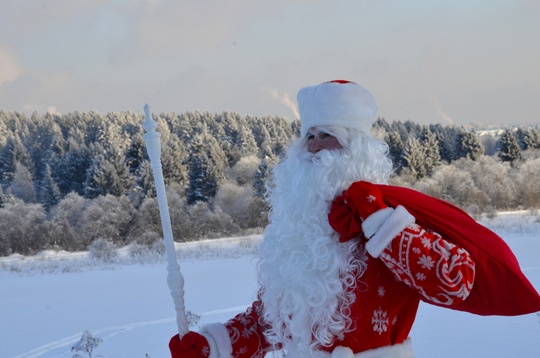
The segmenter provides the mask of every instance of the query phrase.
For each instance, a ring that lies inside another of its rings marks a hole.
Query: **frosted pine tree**
[[[430,130],[428,126],[423,127],[419,140],[422,146],[425,154],[424,159],[424,164],[426,176],[430,176],[434,171],[440,164],[441,159],[439,149],[439,143],[435,137],[435,136]]]
[[[42,204],[47,211],[54,206],[60,201],[61,195],[60,191],[57,185],[53,179],[51,174],[51,170],[49,164],[46,164],[41,179],[37,180],[35,185],[36,189],[36,193],[38,202]]]
[[[26,203],[36,203],[36,192],[34,187],[32,175],[31,174],[27,167],[17,161],[15,164],[15,171],[11,183],[9,187],[13,196],[24,201]]]
[[[0,149],[0,179],[4,185],[11,183],[15,172],[17,161],[25,166],[32,172],[33,170],[33,164],[30,158],[30,155],[17,134],[12,134],[6,140],[6,144]]]
[[[404,159],[404,146],[403,142],[399,133],[395,131],[392,131],[387,133],[385,137],[385,141],[389,148],[389,154],[394,164],[394,166],[397,170],[399,172],[405,164]]]
[[[421,144],[419,140],[415,138],[409,138],[406,144],[405,148],[404,157],[406,166],[410,171],[412,175],[418,179],[425,177],[427,175],[426,168],[424,160],[425,158],[425,151]]]
[[[214,197],[221,183],[225,177],[225,172],[224,168],[227,163],[225,154],[215,139],[211,135],[206,132],[196,137],[192,143],[192,148],[189,159],[189,175],[188,179],[189,183],[186,191],[188,202],[190,205],[198,201],[202,201],[207,202]]]
[[[522,159],[522,155],[517,138],[511,130],[506,130],[501,136],[498,143],[499,155],[498,153],[499,158],[503,161],[510,162],[513,166]]]
[[[540,149],[540,131],[536,128],[528,128],[530,129],[526,130],[523,136],[523,147],[525,150],[532,149]]]
[[[459,157],[464,157],[470,159],[474,161],[481,157],[484,153],[484,148],[482,144],[475,133],[471,131],[467,132],[463,132],[459,134],[458,139],[459,143],[458,146],[460,154]]]

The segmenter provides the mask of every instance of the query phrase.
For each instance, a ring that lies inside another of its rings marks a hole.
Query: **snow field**
[[[167,343],[176,330],[175,312],[166,282],[166,265],[165,258],[135,261],[126,259],[107,264],[92,262],[84,254],[48,253],[36,258],[9,257],[0,259],[0,358],[71,358],[74,354],[70,349],[80,338],[84,329],[103,340],[93,355],[108,358],[154,358],[169,357]],[[411,334],[417,358],[438,357],[496,358],[501,357],[540,357],[540,317],[536,314],[513,317],[484,317],[422,304]],[[179,245],[181,270],[185,278],[186,309],[201,316],[199,325],[218,321],[222,322],[244,310],[254,299],[257,288],[256,272],[253,251],[259,237],[255,237],[215,240]],[[540,221],[534,212],[504,213],[494,219],[482,221],[506,240],[516,255],[525,274],[536,288],[540,290]]]

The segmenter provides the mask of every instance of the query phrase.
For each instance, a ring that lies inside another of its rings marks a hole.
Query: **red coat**
[[[355,291],[357,299],[351,306],[351,316],[354,328],[351,332],[347,332],[330,347],[324,349],[330,351],[339,346],[349,347],[356,353],[375,348],[401,343],[407,338],[415,318],[420,299],[442,305],[451,305],[463,301],[468,295],[473,285],[475,273],[475,264],[466,251],[446,241],[436,233],[426,231],[414,223],[396,236],[377,259],[367,254],[367,269],[358,279]],[[257,301],[246,312],[238,315],[225,324],[232,343],[233,357],[262,357],[271,349],[263,334],[264,327],[259,324],[261,303]]]

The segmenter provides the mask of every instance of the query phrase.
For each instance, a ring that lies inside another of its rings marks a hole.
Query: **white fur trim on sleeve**
[[[224,324],[220,323],[212,323],[203,327],[200,333],[208,340],[210,348],[210,354],[209,358],[232,358],[232,344],[227,329]]]
[[[354,358],[354,354],[353,352],[350,348],[341,346],[337,346],[333,351],[331,355],[331,358]]]
[[[397,206],[393,212],[386,219],[380,226],[379,228],[369,240],[366,245],[366,249],[372,257],[378,258],[384,249],[388,246],[395,236],[396,236],[408,226],[415,222],[415,218],[402,206]],[[362,228],[364,231],[364,223],[362,223]],[[368,217],[365,222],[370,218]]]
[[[377,211],[366,218],[362,223],[362,229],[364,234],[368,239],[372,237],[380,228],[384,223],[390,216],[394,212],[394,208],[388,207]]]

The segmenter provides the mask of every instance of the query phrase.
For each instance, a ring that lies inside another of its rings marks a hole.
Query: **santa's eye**
[[[333,136],[327,133],[322,132],[321,134],[320,132],[319,138],[323,139],[332,138],[333,138]]]

